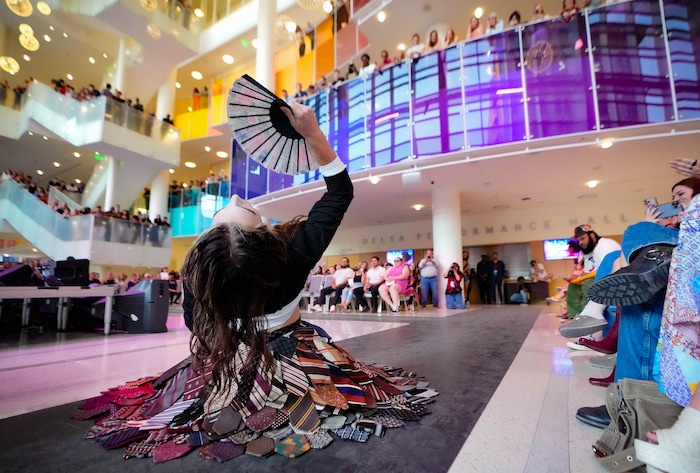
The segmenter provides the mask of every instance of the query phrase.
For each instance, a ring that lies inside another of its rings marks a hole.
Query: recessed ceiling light
[[[227,64],[233,64],[234,62],[234,58],[229,54],[224,54],[222,57],[223,62],[224,62]]]
[[[23,57],[24,60],[28,62],[30,61],[30,57],[26,54],[24,54]]]
[[[107,59],[108,57],[109,56],[105,53],[102,54],[104,55],[102,55],[104,59]]]
[[[61,164],[59,162],[55,161],[53,163],[54,167],[58,167],[57,168],[61,166]]]
[[[191,75],[195,80],[201,80],[203,77],[201,73],[202,72],[197,71],[193,71],[192,70]]]
[[[88,59],[91,64],[95,64],[95,61],[94,57],[89,57],[89,59]]]
[[[483,15],[483,8],[479,7],[477,7],[474,12],[474,16],[478,19],[480,19]]]
[[[377,21],[381,23],[383,23],[386,19],[386,14],[384,11],[380,11],[377,15]]]
[[[45,15],[50,15],[51,13],[51,9],[49,5],[45,2],[43,1],[39,1],[36,6],[38,11],[42,14]]]
[[[171,174],[174,174],[175,170],[172,168],[171,168],[167,171]]]
[[[66,34],[65,32],[62,34],[64,38],[68,38],[67,32]]]
[[[417,204],[412,207],[417,211],[418,211],[422,210],[424,206],[421,204]]]
[[[75,181],[76,183],[80,184],[82,181],[78,178],[76,178]]]
[[[199,18],[203,18],[204,17],[204,13],[201,8],[196,8],[194,11],[195,16]]]
[[[43,175],[44,174],[43,170],[39,169],[35,172],[39,175]]]
[[[44,40],[47,42],[51,42],[51,37],[47,34],[44,35]]]
[[[181,88],[181,84],[178,82],[176,82],[175,85],[176,88],[179,89]]]
[[[228,153],[224,151],[219,151],[215,154],[220,158],[226,158],[228,157]]]
[[[50,24],[49,28],[52,32],[53,31],[55,30],[53,26],[51,25]]]
[[[33,253],[34,252],[38,252],[39,251],[35,248],[32,248]]]
[[[73,80],[73,75],[69,73],[68,73],[66,77],[70,80]]]
[[[42,137],[44,140],[48,140],[47,136],[43,135]]]
[[[378,184],[379,183],[381,179],[379,177],[375,176],[371,176],[369,179],[370,183],[374,184]]]
[[[34,135],[32,131],[28,131],[28,133],[31,137],[32,136]]]
[[[591,180],[586,183],[586,186],[591,189],[597,187],[599,183],[599,181],[595,180]]]
[[[188,108],[188,112],[192,112],[193,110],[193,109],[190,105]]]
[[[182,186],[183,188],[187,188],[188,186],[188,184],[184,182],[183,181]]]
[[[322,7],[324,12],[328,14],[330,14],[333,10],[334,5],[333,4],[330,0],[325,0],[323,3]]]
[[[204,148],[205,152],[209,152],[211,151],[211,147],[209,146],[205,146]]]
[[[606,149],[607,149],[613,146],[613,142],[609,140],[606,140],[601,143],[601,148]]]
[[[399,43],[397,46],[397,50],[404,51],[406,50],[406,45],[403,43]]]
[[[195,168],[197,167],[196,163],[188,161],[189,162],[185,162],[184,165],[189,168]]]
[[[257,38],[256,38],[251,41],[251,45],[256,49],[257,49],[259,42]]]
[[[73,154],[75,158],[80,158],[80,156],[81,156],[79,152],[74,152]]]

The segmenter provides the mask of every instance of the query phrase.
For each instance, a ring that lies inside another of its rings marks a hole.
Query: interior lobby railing
[[[305,100],[315,111],[324,133],[352,173],[410,160],[461,153],[498,145],[512,144],[595,131],[700,118],[700,2],[685,0],[635,0],[582,11],[568,21],[558,18],[527,24],[493,35],[458,43],[428,55],[387,67],[378,72],[351,80]],[[318,172],[289,176],[270,173],[253,161],[233,142],[230,194],[212,193],[205,206],[203,201],[182,198],[171,202],[171,221],[192,220],[192,206],[202,207],[195,213],[211,215],[234,193],[249,199],[321,179]],[[197,228],[211,220],[198,218]],[[183,205],[189,207],[186,220]],[[196,233],[207,227],[190,229]],[[174,236],[182,234],[173,227]]]

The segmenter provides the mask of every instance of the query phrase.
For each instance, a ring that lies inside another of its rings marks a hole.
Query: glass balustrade
[[[600,130],[700,118],[700,3],[686,0],[634,0],[583,11],[568,22],[558,18],[527,24],[496,34],[460,43],[416,59],[387,67],[376,73],[349,81],[307,99],[305,103],[313,108],[328,139],[351,173],[409,160],[417,160],[497,145],[530,141]],[[232,177],[230,191],[248,199],[322,179],[317,171],[298,176],[283,176],[271,173],[248,158],[234,143],[232,155]]]

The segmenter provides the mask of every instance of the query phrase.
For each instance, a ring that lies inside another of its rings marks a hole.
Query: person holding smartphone
[[[425,254],[425,258],[421,259],[418,266],[420,271],[421,279],[421,307],[426,308],[428,301],[428,294],[430,294],[431,300],[434,308],[438,308],[439,302],[437,278],[438,274],[438,263],[434,256],[433,249],[428,249]]]

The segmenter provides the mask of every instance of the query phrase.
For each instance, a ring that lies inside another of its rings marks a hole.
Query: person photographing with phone
[[[421,281],[421,307],[426,308],[428,301],[428,294],[430,294],[431,300],[434,308],[438,308],[439,302],[437,278],[438,274],[438,263],[434,256],[433,249],[428,249],[425,254],[425,258],[421,259],[418,266],[420,271]]]

